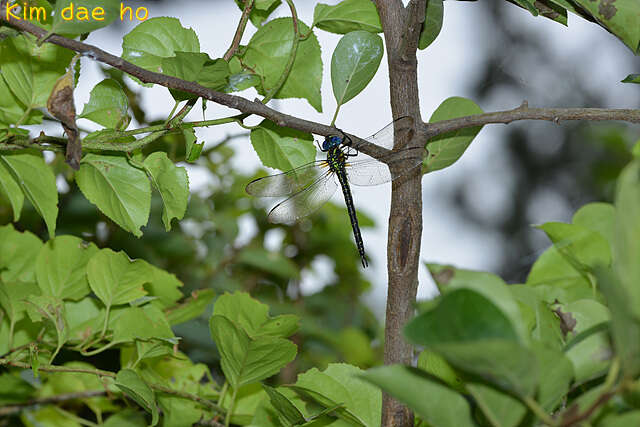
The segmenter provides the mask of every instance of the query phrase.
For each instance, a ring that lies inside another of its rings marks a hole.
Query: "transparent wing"
[[[421,165],[424,148],[411,148],[391,153],[383,158],[379,161],[367,155],[360,153],[351,160],[347,161],[345,169],[350,183],[360,186],[367,186],[378,185],[392,180],[392,178],[388,165],[392,165],[403,172],[393,177],[395,179],[404,175],[415,168]]]
[[[256,179],[247,184],[245,191],[251,195],[261,197],[281,197],[290,195],[296,193],[315,182],[318,178],[324,175],[329,168],[326,160],[318,160],[293,169],[283,173],[268,176]]]
[[[394,143],[394,127],[397,133],[411,131],[413,128],[413,118],[406,116],[397,119],[369,137],[364,139],[384,148],[393,149]]]
[[[320,176],[310,185],[294,194],[274,207],[268,214],[268,221],[276,223],[292,223],[312,213],[322,206],[335,192],[338,187],[336,180],[333,173],[327,169],[324,174]]]

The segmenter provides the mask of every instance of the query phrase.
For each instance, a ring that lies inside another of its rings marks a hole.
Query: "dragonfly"
[[[352,140],[345,133],[338,129],[341,135],[331,135],[326,137],[321,145],[317,143],[320,151],[326,153],[326,158],[308,163],[285,172],[255,179],[246,185],[246,192],[250,195],[260,197],[287,197],[269,211],[268,220],[273,223],[291,224],[313,213],[332,197],[338,187],[341,187],[362,265],[366,268],[368,264],[351,191],[350,184],[361,186],[370,186],[382,184],[404,175],[422,163],[421,153],[407,156],[408,151],[418,149],[412,148],[392,152],[378,160],[368,156],[352,147]],[[413,128],[413,118],[403,116],[364,140],[392,151],[394,142],[394,131],[397,136],[400,132],[410,132]],[[393,169],[404,170],[400,174],[392,175],[388,166],[394,163],[403,167]]]

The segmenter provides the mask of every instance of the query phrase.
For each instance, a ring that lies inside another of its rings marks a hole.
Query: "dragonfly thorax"
[[[332,148],[338,147],[342,142],[343,140],[341,137],[337,136],[330,136],[326,137],[322,145],[322,150],[324,151],[328,151]]]

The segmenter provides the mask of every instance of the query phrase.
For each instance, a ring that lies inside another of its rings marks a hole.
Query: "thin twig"
[[[0,407],[0,416],[6,416],[18,413],[30,406],[40,405],[63,402],[71,400],[83,399],[106,395],[106,390],[91,390],[89,391],[75,392],[34,399],[21,403]]]
[[[82,373],[91,374],[102,377],[108,377],[115,378],[116,374],[112,372],[96,369],[73,368],[60,366],[50,365],[40,365],[38,369],[39,371],[48,372],[59,372]],[[6,359],[0,359],[0,365],[11,366],[26,369],[31,369],[31,365],[27,363],[14,361]]]
[[[221,414],[225,414],[226,410],[218,405],[195,394],[169,388],[159,384],[148,383],[149,387],[159,392],[194,401],[204,406]],[[83,373],[90,374],[102,377],[116,378],[117,374],[113,372],[96,369],[88,369],[49,365],[40,365],[38,370],[44,372],[54,372]],[[27,363],[19,362],[6,359],[0,359],[0,365],[11,366],[26,369],[31,369],[31,365]]]
[[[229,48],[223,57],[228,62],[233,56],[237,50],[240,44],[243,35],[254,4],[254,0],[245,0],[243,12],[231,44]]]

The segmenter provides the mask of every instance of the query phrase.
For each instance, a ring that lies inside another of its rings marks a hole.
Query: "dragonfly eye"
[[[336,136],[332,136],[331,139],[332,144],[337,145],[341,143],[342,141],[342,139],[340,137]]]

